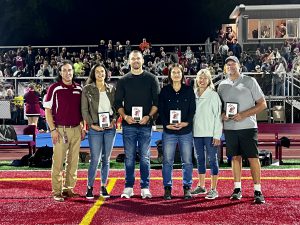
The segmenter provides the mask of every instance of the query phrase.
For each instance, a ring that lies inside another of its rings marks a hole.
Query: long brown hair
[[[89,75],[87,82],[86,82],[87,84],[96,83],[95,71],[97,67],[102,67],[105,71],[105,75],[104,82],[106,83],[108,79],[108,71],[104,65],[99,63],[96,63],[92,68]]]

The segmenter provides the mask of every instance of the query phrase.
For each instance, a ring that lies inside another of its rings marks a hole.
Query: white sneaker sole
[[[207,197],[206,195],[205,199],[212,200],[213,200],[219,197],[218,195],[213,198]]]
[[[90,200],[94,199],[94,197],[86,197],[86,199]]]
[[[134,194],[132,193],[131,195],[125,194],[121,194],[121,198],[127,198],[127,199],[131,198]]]
[[[110,196],[103,196],[101,193],[100,196],[106,199],[106,198],[110,198]]]
[[[64,198],[54,198],[56,197],[52,198],[55,200],[53,201],[60,202],[64,202]]]
[[[143,195],[145,196],[141,195],[142,199],[150,198],[148,199],[152,198],[152,195]]]

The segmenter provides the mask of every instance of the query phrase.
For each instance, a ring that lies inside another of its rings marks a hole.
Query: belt
[[[74,128],[80,126],[78,125],[73,125],[75,126],[69,125],[58,125],[55,127],[60,128]]]

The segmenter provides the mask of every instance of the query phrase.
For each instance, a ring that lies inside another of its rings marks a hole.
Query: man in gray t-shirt
[[[240,67],[239,60],[234,56],[230,56],[225,61],[228,71],[228,78],[219,84],[218,92],[224,105],[222,116],[224,123],[224,131],[227,149],[227,155],[232,156],[232,168],[234,179],[234,191],[229,199],[238,200],[242,198],[241,185],[242,161],[242,157],[248,158],[254,183],[254,203],[265,203],[265,201],[261,191],[260,179],[261,165],[258,157],[257,138],[257,126],[256,115],[267,107],[263,92],[255,79],[244,75],[240,73]]]

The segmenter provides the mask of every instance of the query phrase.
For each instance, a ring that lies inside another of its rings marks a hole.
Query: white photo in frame
[[[102,128],[106,128],[110,126],[110,117],[109,112],[101,112],[103,113],[98,113],[99,122],[99,126]]]
[[[170,110],[170,124],[174,124],[181,123],[181,110]]]
[[[231,102],[227,102],[226,105],[226,116],[229,118],[231,118],[238,113],[238,103]]]
[[[135,106],[134,106],[132,108],[132,118],[137,122],[141,121],[143,116],[143,107]]]

